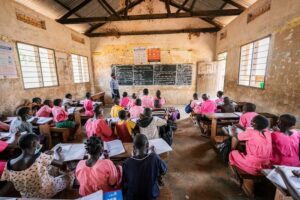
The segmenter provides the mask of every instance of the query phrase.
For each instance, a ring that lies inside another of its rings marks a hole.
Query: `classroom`
[[[0,0],[0,199],[73,199],[96,200],[261,200],[300,200],[300,13],[300,0],[43,0]]]

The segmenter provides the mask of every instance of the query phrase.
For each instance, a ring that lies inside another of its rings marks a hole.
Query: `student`
[[[91,93],[89,92],[87,92],[86,95],[86,100],[85,98],[84,103],[85,115],[89,117],[90,117],[94,115],[93,110],[93,102],[91,97]]]
[[[141,105],[141,99],[137,99],[136,98],[135,105],[131,107],[129,111],[130,115],[130,118],[133,119],[139,118],[140,114],[143,113],[144,108]]]
[[[156,95],[153,100],[156,101],[154,100],[159,100],[159,102],[162,108],[164,106],[166,102],[164,98],[161,97],[161,92],[162,91],[158,90],[156,91]]]
[[[160,101],[161,100],[158,99],[154,100],[154,109],[152,109],[152,116],[155,116],[160,118],[165,119],[167,112],[166,114],[166,110],[161,107]]]
[[[256,105],[252,103],[246,103],[243,107],[243,113],[240,117],[239,124],[237,126],[243,130],[244,130],[249,127],[251,127],[251,122],[254,117],[258,115],[255,111],[256,109]]]
[[[10,125],[10,131],[8,131],[15,134],[16,133],[26,132],[25,131],[28,133],[33,133],[33,127],[31,123],[26,121],[32,117],[30,114],[30,108],[28,107],[22,107],[18,109],[16,113],[17,114],[17,118],[12,121]]]
[[[42,99],[38,97],[34,97],[32,100],[31,107],[33,117],[34,116],[35,116],[37,112],[42,106]]]
[[[143,91],[143,96],[141,97],[142,105],[144,108],[153,108],[153,98],[149,95],[149,91],[146,87]]]
[[[198,99],[198,95],[199,94],[195,93],[193,95],[193,101],[192,99],[190,105],[193,110],[194,114],[196,110],[196,107],[199,107],[201,105],[202,101]]]
[[[118,114],[120,110],[124,110],[124,108],[118,104],[120,104],[120,99],[116,97],[114,99],[114,105],[111,109],[111,110],[110,114],[112,118],[117,118],[118,116]]]
[[[114,190],[116,190],[121,181],[121,166],[116,167],[112,161],[108,159],[99,159],[103,153],[103,143],[100,138],[93,136],[89,138],[85,144],[88,155],[89,153],[89,158],[86,160],[81,160],[78,164],[76,168],[76,177],[80,185],[79,192],[80,196],[85,196],[91,194],[100,190],[103,190],[103,192],[108,192]]]
[[[149,144],[148,140],[146,136],[142,134],[137,134],[134,139],[133,149],[133,156],[125,160],[123,167],[123,194],[124,200],[155,200],[160,194],[159,186],[158,184],[159,178],[167,172],[167,166],[154,151],[149,149]]]
[[[217,107],[216,106],[215,102],[209,99],[207,95],[208,94],[203,94],[202,97],[203,102],[202,102],[200,106],[196,106],[195,109],[195,113],[200,114],[208,114],[213,113],[215,112]]]
[[[133,93],[129,103],[129,108],[133,107],[135,104],[135,102],[137,98],[136,93]]]
[[[222,105],[224,102],[223,94],[225,94],[221,91],[218,91],[217,93],[217,97],[218,97],[215,101],[216,104],[218,105]]]
[[[292,115],[288,114],[284,114],[279,117],[278,124],[278,128],[280,129],[275,130],[272,134],[272,146],[273,148],[271,162],[274,165],[282,165],[300,167],[299,152],[300,134],[296,131],[291,130],[293,126],[295,126],[296,122],[296,118]]]
[[[76,128],[76,122],[69,119],[69,115],[67,111],[62,107],[62,100],[60,99],[55,99],[53,103],[54,103],[54,107],[52,108],[53,120],[55,122],[55,126],[58,128]]]
[[[58,148],[57,153],[60,159],[58,161],[54,159],[54,155],[50,155],[38,152],[40,148],[38,135],[32,134],[25,134],[20,137],[18,144],[22,152],[20,156],[14,159],[8,161],[4,171],[1,178],[2,181],[8,181],[13,184],[16,190],[20,192],[21,196],[24,198],[42,198],[44,199],[51,198],[59,192],[67,188],[74,179],[74,176],[71,172],[66,175],[59,175],[55,177],[49,174],[49,169],[50,165],[62,165],[62,156]]]
[[[52,111],[53,103],[51,100],[45,100],[43,103],[43,105],[38,111],[36,114],[37,117],[50,117],[52,115]]]
[[[121,100],[120,105],[124,108],[128,108],[130,102],[130,98],[128,97],[128,93],[127,92],[123,92],[123,96],[122,94],[123,98]]]
[[[260,115],[256,115],[252,120],[251,124],[254,129],[247,129],[246,131],[242,132],[237,135],[237,139],[240,141],[246,141],[246,154],[242,153],[237,150],[232,151],[229,155],[230,166],[231,164],[250,174],[255,175],[259,174],[263,167],[269,164],[272,153],[272,142],[271,133],[266,129],[268,126],[268,120],[264,117]]]
[[[86,125],[85,125],[87,137],[89,138],[93,136],[97,136],[97,137],[101,138],[101,140],[106,142],[109,141],[116,139],[116,138],[112,132],[111,128],[108,125],[103,117],[103,110],[99,104],[95,104],[94,107],[94,117],[87,120]]]
[[[118,114],[120,121],[118,121],[115,127],[115,132],[118,138],[124,143],[129,143],[133,142],[132,135],[133,135],[133,131],[136,125],[133,121],[127,119],[127,115],[125,110],[120,110]]]
[[[69,108],[72,107],[76,106],[76,102],[75,104],[74,101],[72,99],[72,95],[69,93],[68,92],[65,96],[64,100],[63,98],[62,106],[65,107]]]
[[[152,112],[150,108],[145,108],[143,114],[141,114],[141,118],[137,123],[139,127],[140,131],[140,133],[145,135],[149,140],[151,139],[155,139],[160,138],[159,133],[158,127],[159,127],[163,126],[167,124],[167,121],[158,117],[152,117]]]
[[[224,97],[224,104],[221,106],[220,107],[222,113],[231,113],[235,112],[235,108],[233,104],[231,102],[229,98],[230,97]]]

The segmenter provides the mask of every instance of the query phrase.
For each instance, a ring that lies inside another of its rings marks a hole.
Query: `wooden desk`
[[[211,114],[206,114],[205,116],[211,120],[212,121],[211,128],[211,139],[214,143],[215,141],[215,140],[217,132],[217,127],[218,119],[239,119],[239,116],[237,114],[233,113],[213,113]]]
[[[105,92],[101,92],[97,93],[91,96],[91,97],[93,101],[98,101],[103,102],[103,105],[105,105],[104,96],[105,98]]]

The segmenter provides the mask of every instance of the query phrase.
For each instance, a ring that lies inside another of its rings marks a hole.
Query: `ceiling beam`
[[[216,32],[219,30],[216,28],[200,28],[196,29],[189,29],[171,30],[161,30],[147,31],[143,31],[125,32],[113,32],[95,33],[87,33],[86,35],[90,37],[104,37],[115,36],[119,36],[138,35],[145,35],[164,34],[169,34],[188,33],[211,33]]]
[[[111,7],[109,3],[108,4],[106,0],[98,0],[98,1],[103,3],[105,7],[108,7],[106,8],[110,10],[110,12],[112,12],[116,17],[120,17],[118,13],[114,10],[115,9]]]
[[[128,12],[129,0],[125,0],[125,7],[124,16],[127,17],[128,16]]]
[[[193,1],[189,9],[190,12],[193,10],[196,0],[193,0]]]
[[[183,8],[184,6],[185,8],[186,3],[190,0],[185,0],[181,5],[176,12],[177,13],[179,13]]]
[[[98,0],[98,2],[105,11],[110,15],[112,15],[112,13],[104,4],[101,0]]]
[[[207,17],[228,16],[233,16],[241,14],[242,11],[238,9],[228,9],[224,10],[205,10],[192,12],[184,13],[170,13],[169,15],[164,13],[160,14],[134,15],[127,16],[127,18],[119,18],[114,16],[106,17],[96,17],[76,18],[62,19],[58,21],[63,24],[77,24],[93,22],[101,22],[122,21],[143,20],[163,19],[172,18],[181,18],[202,17]]]
[[[247,8],[238,3],[235,2],[231,0],[222,0],[225,2],[232,5],[233,6],[237,7],[238,9],[243,10],[243,11],[247,9]]]
[[[171,12],[170,7],[170,0],[165,0],[165,6],[168,14],[172,13]]]
[[[59,19],[57,21],[64,19],[66,19],[82,8],[90,2],[92,1],[90,0],[84,0],[84,1],[72,9],[70,10],[64,15]]]

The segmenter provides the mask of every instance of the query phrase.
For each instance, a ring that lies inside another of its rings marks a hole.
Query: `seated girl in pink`
[[[291,129],[296,123],[296,118],[293,116],[289,114],[284,114],[279,117],[278,126],[279,130],[275,130],[272,134],[272,143],[273,148],[271,161],[272,165],[282,165],[300,167],[299,152],[300,134],[296,131],[291,130]]]
[[[200,114],[207,114],[214,113],[216,111],[217,107],[214,101],[210,100],[207,95],[208,94],[203,94],[202,97],[203,101],[200,106],[196,106],[195,109],[195,113]]]
[[[162,108],[164,106],[166,102],[164,98],[160,96],[162,95],[161,94],[160,90],[158,90],[156,91],[156,95],[153,99],[153,103],[155,100],[159,100],[159,102]]]
[[[246,103],[243,107],[243,113],[240,117],[239,123],[238,127],[244,130],[249,127],[251,127],[251,122],[254,117],[258,115],[255,111],[256,109],[256,105],[251,103]]]
[[[135,93],[133,93],[131,98],[130,99],[129,104],[129,108],[133,107],[135,104],[135,100],[136,102],[137,97]]]
[[[250,174],[255,175],[259,174],[264,167],[265,166],[269,165],[272,153],[272,142],[271,133],[266,129],[268,126],[268,121],[264,116],[258,115],[253,118],[252,123],[253,129],[247,129],[246,131],[242,132],[237,135],[237,139],[240,141],[246,141],[246,154],[242,153],[237,150],[232,151],[229,156],[230,165],[233,165],[246,172]]]
[[[149,91],[146,87],[143,91],[143,96],[141,97],[142,105],[144,108],[153,108],[154,106],[153,99],[150,95],[149,97]]]
[[[36,116],[39,117],[50,117],[52,115],[52,111],[53,103],[51,100],[46,100],[43,102],[43,106],[37,111]]]
[[[101,140],[106,142],[109,141],[116,139],[116,137],[113,133],[111,129],[108,125],[103,117],[103,110],[99,104],[95,104],[94,109],[94,117],[89,119],[88,120],[85,125],[86,133],[88,138],[95,136],[101,138]]]
[[[84,100],[84,104],[85,114],[86,116],[91,117],[94,115],[93,110],[93,102],[91,97],[91,93],[89,92],[87,92],[86,95],[86,99]]]
[[[135,105],[134,106],[130,108],[129,112],[130,114],[130,118],[132,119],[139,118],[141,113],[143,113],[144,109],[141,105],[141,99],[136,99]]]
[[[129,107],[130,99],[128,96],[128,93],[127,92],[123,92],[123,95],[121,96],[123,96],[120,102],[120,106],[122,106],[124,108],[128,108]]]
[[[218,91],[217,93],[217,97],[218,97],[215,101],[216,104],[219,105],[223,105],[224,101],[223,94],[225,94],[221,91]]]
[[[108,159],[101,159],[101,155],[103,154],[103,142],[97,137],[93,136],[87,140],[86,145],[86,150],[89,155],[89,159],[85,160],[81,160],[78,164],[76,168],[76,177],[80,185],[79,192],[80,196],[85,196],[91,194],[100,190],[103,190],[103,192],[107,192],[119,189],[122,177],[122,169],[120,166],[116,167],[112,161]]]
[[[193,101],[192,99],[190,105],[193,110],[194,113],[199,114],[201,114],[196,112],[198,112],[198,108],[196,107],[200,107],[202,102],[202,101],[198,99],[198,95],[199,94],[195,93],[193,95]]]

